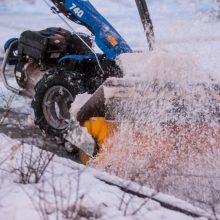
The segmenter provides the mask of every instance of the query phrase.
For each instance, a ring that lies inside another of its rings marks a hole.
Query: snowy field
[[[142,185],[147,185],[160,191],[174,195],[206,210],[206,213],[183,202],[179,203],[184,207],[189,207],[199,216],[189,216],[178,211],[172,210],[151,199],[144,199],[129,193],[125,193],[117,187],[106,184],[98,179],[96,171],[83,167],[70,160],[61,158],[48,152],[42,151],[35,147],[9,138],[5,134],[0,134],[1,143],[0,162],[0,219],[4,220],[17,219],[27,220],[32,219],[143,219],[191,219],[199,217],[219,219],[220,192],[219,175],[220,177],[219,151],[220,141],[218,136],[215,141],[216,149],[208,148],[205,152],[206,157],[202,157],[202,164],[200,155],[195,155],[188,147],[190,156],[182,163],[175,162],[175,177],[171,176],[160,167],[155,167],[146,175],[146,167],[137,167],[137,163],[131,164],[133,159],[128,156],[125,160],[116,161],[115,157],[123,148],[116,148],[114,154],[109,157],[107,163],[95,167],[126,179],[135,181]],[[91,0],[101,13],[106,16],[131,46],[135,50],[144,52],[144,54],[121,56],[119,61],[128,76],[137,75],[149,80],[155,73],[163,79],[176,81],[211,82],[220,83],[220,5],[214,0],[178,0],[149,0],[149,7],[154,25],[156,37],[156,51],[149,55],[147,45],[143,29],[139,20],[138,13],[133,0]],[[3,46],[5,41],[11,37],[18,37],[21,32],[28,29],[33,30],[40,30],[52,26],[66,27],[47,7],[43,1],[1,0],[0,5],[0,56],[4,55]],[[14,113],[32,114],[31,100],[23,97],[14,96],[4,88],[0,80],[0,110],[9,107]],[[38,166],[41,170],[45,167],[46,171],[39,183],[34,184],[36,175],[31,171],[31,166]],[[132,177],[134,167],[139,175],[146,176],[150,180]],[[37,162],[40,156],[50,162],[48,166]],[[173,204],[178,204],[177,200],[173,196],[166,198]],[[78,31],[87,32],[84,28],[73,24],[74,28]],[[27,184],[22,184],[25,177],[24,173],[29,175]],[[158,196],[156,192],[151,192],[150,197]],[[31,116],[29,121],[21,122],[27,124],[32,124]],[[19,130],[22,126],[15,122]],[[167,164],[163,166],[173,171]],[[117,145],[123,146],[120,140]],[[12,102],[7,101],[13,96]]]
[[[209,217],[209,215],[203,211],[175,198],[160,194],[144,187],[133,184],[133,188],[146,194],[150,198],[142,198],[125,192],[116,187],[107,184],[101,179],[113,179],[115,183],[119,184],[122,180],[110,177],[107,175],[77,164],[69,160],[62,159],[46,151],[41,151],[33,146],[20,143],[9,138],[1,134],[0,137],[3,141],[1,145],[5,147],[1,151],[1,192],[0,196],[1,200],[1,206],[0,219],[14,219],[18,220],[31,219],[104,219],[163,219],[172,219],[189,220],[193,218],[177,211],[174,211],[170,208],[165,208],[158,202],[149,199],[154,197],[158,200],[165,201],[169,204],[185,209],[192,213],[198,214],[198,216],[205,216]],[[35,183],[45,167],[46,171],[39,183]],[[133,183],[125,182],[124,187],[131,187]],[[38,170],[37,174],[32,172],[31,168]],[[27,169],[25,165],[28,165]]]

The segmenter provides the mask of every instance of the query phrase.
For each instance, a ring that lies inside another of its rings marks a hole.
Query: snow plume
[[[118,62],[126,77],[138,77],[144,80],[152,81],[153,80],[158,79],[165,82],[174,82],[180,84],[205,82],[209,81],[209,75],[196,63],[194,58],[192,54],[183,54],[172,52],[163,51],[158,49],[149,53],[143,53],[123,54],[118,58]]]
[[[191,57],[184,56],[170,55],[164,52],[156,52],[151,54],[139,54],[131,64],[130,60],[133,55],[122,55],[126,65],[121,65],[126,74],[124,80],[116,79],[111,83],[116,90],[108,88],[105,95],[107,99],[105,105],[110,107],[115,106],[111,111],[111,118],[114,118],[117,122],[114,134],[105,144],[102,155],[98,156],[94,164],[95,167],[117,175],[124,178],[136,181],[144,185],[148,185],[162,191],[174,194],[185,199],[192,199],[192,202],[198,201],[202,201],[204,192],[206,197],[206,202],[213,199],[211,192],[213,189],[220,190],[218,182],[220,166],[219,158],[220,152],[220,96],[220,88],[218,84],[212,82],[208,75],[204,72],[192,61]],[[200,188],[200,192],[196,191]],[[129,95],[126,96],[127,91]]]

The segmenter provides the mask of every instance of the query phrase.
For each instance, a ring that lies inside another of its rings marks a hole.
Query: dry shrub
[[[92,219],[96,219],[101,218],[102,215],[100,210],[95,208],[87,207],[84,203],[87,195],[83,192],[80,191],[81,183],[81,174],[85,171],[73,168],[73,172],[69,173],[63,173],[56,172],[57,167],[58,163],[54,167],[54,163],[53,163],[47,177],[44,177],[40,183],[42,184],[32,185],[32,192],[25,191],[39,215],[41,220],[48,220],[52,218],[59,220],[69,220]]]
[[[18,159],[18,164],[15,165],[12,169],[12,173],[14,173],[18,179],[15,181],[21,184],[26,184],[39,183],[47,168],[53,159],[55,154],[48,152],[44,150],[39,150],[35,148],[37,147],[32,146],[31,145],[29,149],[22,144],[21,143],[20,150],[20,155],[17,155]]]

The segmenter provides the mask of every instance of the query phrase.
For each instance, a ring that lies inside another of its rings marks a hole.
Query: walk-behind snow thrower
[[[85,155],[92,157],[101,151],[101,147],[112,134],[120,128],[118,124],[123,121],[143,123],[131,111],[133,105],[148,117],[148,110],[154,101],[156,96],[160,97],[161,93],[165,94],[166,100],[172,107],[165,112],[170,118],[166,121],[174,130],[178,128],[172,120],[172,115],[176,114],[178,119],[187,114],[187,109],[184,104],[185,96],[181,90],[171,83],[159,84],[157,80],[146,82],[141,86],[140,82],[123,80],[123,72],[116,63],[116,59],[120,54],[134,53],[126,42],[104,17],[99,14],[89,1],[79,0],[51,0],[54,5],[51,9],[56,14],[67,24],[72,32],[61,28],[50,28],[40,31],[26,31],[22,33],[19,39],[14,38],[7,41],[5,45],[6,54],[2,66],[1,74],[6,87],[17,94],[29,96],[33,98],[32,106],[35,113],[35,122],[43,132],[49,135],[60,137],[66,139],[65,148],[70,151],[75,147],[79,149],[84,163],[89,159]],[[208,86],[201,84],[194,86],[205,91],[203,99],[208,99],[210,120],[214,120],[219,124],[220,110],[219,85]],[[153,27],[145,0],[135,0],[145,30],[150,50],[154,48],[154,34]],[[75,32],[63,18],[61,13],[69,19],[88,28],[94,36],[96,45],[102,50],[104,54],[98,54],[93,51],[91,37],[85,34]],[[94,94],[91,98],[79,111],[75,120],[70,119],[70,108],[76,96],[86,92]],[[6,69],[6,65],[15,65],[14,71],[17,82],[21,89],[15,88],[8,84]],[[140,96],[146,104],[143,109],[139,108]],[[164,97],[161,101],[156,100],[156,108],[160,108],[160,101],[164,103]],[[195,119],[200,124],[204,115],[200,114],[201,117]],[[197,94],[193,94],[197,102],[201,97]]]

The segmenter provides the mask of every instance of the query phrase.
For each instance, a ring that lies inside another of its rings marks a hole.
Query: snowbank
[[[0,219],[15,220],[36,220],[41,219],[46,216],[50,219],[68,219],[68,216],[76,216],[82,219],[125,219],[146,219],[165,220],[176,219],[187,220],[194,219],[186,215],[164,208],[159,203],[149,199],[145,199],[125,193],[117,187],[103,182],[103,180],[111,181],[111,177],[79,165],[72,161],[55,156],[51,153],[40,150],[33,146],[27,145],[11,139],[0,133],[1,143],[1,153],[0,157],[1,169],[0,173],[1,179],[0,193],[1,197],[0,215]],[[34,179],[35,173],[31,171],[29,166],[37,168],[36,164],[45,162],[48,158],[52,158],[41,179],[37,184],[31,183]],[[163,198],[163,201],[168,201],[174,205],[178,201],[180,206],[181,202],[175,198],[157,195],[157,199]],[[30,173],[29,184],[24,185],[20,183],[22,174]],[[188,204],[183,202],[182,203],[183,208],[192,207]],[[113,182],[118,183],[116,176]]]

